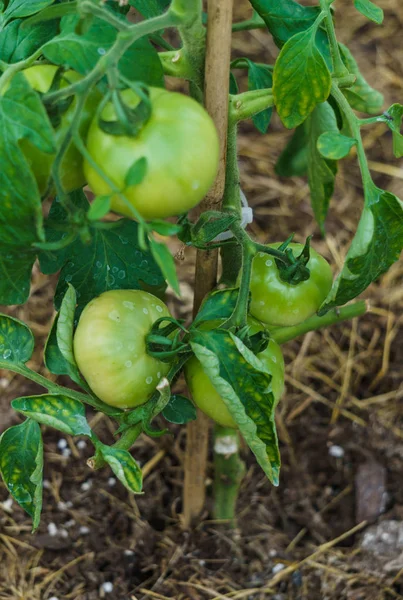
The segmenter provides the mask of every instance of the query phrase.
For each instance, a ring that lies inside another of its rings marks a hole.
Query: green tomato
[[[236,428],[237,426],[224,401],[214,387],[199,361],[196,357],[192,357],[185,365],[185,378],[195,404],[208,416],[221,426],[225,427]],[[276,404],[278,403],[284,390],[284,361],[281,348],[274,340],[270,339],[269,343],[265,350],[256,355],[269,370],[272,376],[271,385],[272,390]],[[263,328],[254,320],[250,318],[249,322],[252,335]]]
[[[74,337],[74,352],[76,363],[90,387],[99,398],[109,405],[121,408],[133,408],[146,402],[153,393],[161,378],[167,374],[169,365],[154,358],[146,353],[146,336],[157,319],[170,315],[166,305],[152,294],[139,290],[112,290],[104,293],[90,302],[82,312]]]
[[[310,256],[307,266],[310,271],[309,279],[295,285],[287,283],[281,279],[274,257],[261,252],[253,260],[250,288],[251,295],[250,314],[269,326],[289,326],[298,324],[304,321],[315,313],[325,299],[332,285],[332,271],[327,261],[311,247]],[[290,243],[288,248],[292,249],[295,256],[300,254],[304,246],[297,243]],[[274,243],[267,246],[278,249],[281,243]]]
[[[36,179],[39,191],[41,196],[46,192],[55,155],[42,152],[25,137],[18,143]],[[81,154],[72,141],[65,154],[60,167],[61,184],[66,193],[70,192],[83,186],[86,182],[83,170],[83,160]],[[58,69],[56,65],[37,65],[25,69],[22,73],[34,90],[43,94],[49,91]],[[95,88],[89,96],[81,114],[80,131],[81,136],[85,138],[92,118],[100,99],[100,94]],[[77,100],[75,98],[61,118],[61,122],[55,130],[56,149],[58,148],[73,120]],[[63,74],[60,87],[65,87],[81,79],[81,75],[74,71],[70,70]]]
[[[118,136],[106,133],[99,126],[97,117],[93,120],[87,138],[87,148],[94,162],[126,197],[128,201],[145,219],[163,218],[183,214],[198,204],[206,194],[213,183],[217,172],[219,156],[219,142],[214,124],[207,112],[194,100],[185,95],[158,88],[150,88],[151,116],[136,137]],[[84,168],[90,188],[97,195],[107,195],[111,193],[111,189],[97,170],[86,160]],[[147,161],[147,169],[144,178],[139,184],[126,187],[125,180],[130,167],[139,159],[145,157]],[[133,213],[119,195],[115,194],[112,198],[112,210],[127,216],[133,217]],[[138,104],[139,98],[131,89],[122,92],[122,98],[127,105],[133,108]],[[113,104],[109,103],[104,108],[101,117],[107,121],[117,120]]]

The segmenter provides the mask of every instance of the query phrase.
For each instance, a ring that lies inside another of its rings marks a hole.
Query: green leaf
[[[113,472],[125,487],[130,491],[137,494],[142,492],[142,472],[139,466],[128,451],[107,446],[102,444],[97,444],[97,450],[101,453],[103,458],[110,466]]]
[[[56,22],[51,22],[45,23],[39,22],[28,27],[23,19],[16,19],[5,26],[0,35],[0,55],[3,61],[10,63],[14,63],[26,59],[53,37],[57,35],[58,29]]]
[[[181,395],[176,394],[171,396],[169,402],[162,411],[162,414],[168,422],[176,424],[185,424],[196,419],[197,417],[196,409],[192,402],[187,398]]]
[[[337,122],[336,117],[332,108],[328,103],[318,104],[305,124],[308,146],[308,181],[310,189],[311,202],[316,220],[323,234],[324,232],[324,224],[328,210],[330,199],[333,193],[335,177],[337,170],[337,163],[333,160],[327,159],[322,157],[318,150],[317,145],[319,137],[325,132],[333,132],[338,133]]]
[[[142,157],[134,162],[129,169],[126,175],[125,182],[126,187],[134,186],[140,184],[143,180],[146,174],[147,170],[147,157]]]
[[[25,416],[41,424],[52,427],[68,435],[91,435],[91,430],[86,419],[84,405],[79,401],[60,394],[43,394],[45,395],[23,397],[12,400],[12,408]]]
[[[44,352],[44,362],[47,369],[52,373],[58,375],[69,375],[70,366],[63,356],[59,348],[57,341],[57,328],[59,313],[57,313],[54,320],[45,345]]]
[[[58,251],[40,253],[41,271],[48,274],[61,270],[55,296],[55,305],[58,310],[69,282],[73,285],[77,294],[78,314],[91,299],[110,289],[143,289],[158,296],[165,290],[165,281],[160,269],[148,250],[142,251],[138,245],[138,223],[129,219],[121,219],[108,229],[98,229],[90,225],[91,241],[85,244],[78,238],[70,245]],[[59,229],[66,224],[67,215],[61,203],[56,199],[52,205],[49,216],[52,225],[46,227],[46,240],[54,242],[61,240],[65,234]],[[83,217],[88,212],[89,204],[81,190],[69,196],[78,211],[82,211]]]
[[[399,104],[393,104],[384,114],[384,119],[387,124],[392,131],[393,141],[393,152],[395,157],[399,158],[403,156],[403,136],[400,132],[403,114],[403,105]]]
[[[15,318],[6,315],[0,314],[0,363],[3,363],[3,368],[7,368],[7,364],[25,364],[32,356],[34,349],[34,338],[32,332],[27,325]]]
[[[43,240],[41,201],[35,179],[23,154],[18,144],[20,140],[28,141],[36,148],[46,153],[54,153],[54,133],[43,105],[38,95],[32,89],[23,75],[19,73],[12,80],[11,84],[4,95],[0,96],[0,132],[1,137],[0,152],[0,243],[24,249],[34,242]]]
[[[97,196],[93,201],[87,214],[88,219],[91,221],[96,221],[101,219],[110,211],[111,203],[111,196]]]
[[[160,220],[156,219],[156,220],[151,221],[147,224],[152,228],[152,230],[163,236],[172,236],[177,234],[181,231],[182,227],[180,225],[168,222],[169,221]]]
[[[302,125],[297,127],[293,135],[277,161],[275,168],[276,173],[281,177],[300,176],[306,175],[308,166],[308,156],[307,137],[305,127],[306,126]]]
[[[352,147],[356,144],[356,140],[350,137],[345,136],[335,131],[329,131],[331,132],[326,132],[320,135],[317,141],[317,149],[323,157],[333,160],[337,160],[346,157],[349,153]]]
[[[94,18],[91,27],[80,36],[75,30],[80,18],[76,16],[68,16],[62,19],[61,33],[46,44],[43,48],[44,56],[53,63],[69,67],[84,75],[91,71],[99,60],[113,45],[117,36],[117,31],[114,27],[98,18]],[[130,80],[144,82],[149,85],[163,87],[163,75],[162,66],[156,50],[146,38],[141,38],[132,44],[119,61],[119,71]]]
[[[341,272],[336,279],[328,296],[322,305],[318,314],[322,315],[333,307],[342,305],[356,297],[361,293],[393,264],[398,259],[403,248],[403,203],[393,194],[371,186],[366,195],[366,203],[359,222],[357,230],[349,249]]]
[[[36,250],[15,249],[13,246],[0,244],[0,304],[7,305],[22,304],[26,302],[29,297],[32,267],[36,259]]]
[[[339,47],[341,52],[341,56],[344,63],[350,73],[355,75],[357,79],[353,86],[347,89],[343,87],[342,91],[353,109],[370,114],[375,114],[379,112],[382,107],[384,100],[383,95],[378,91],[371,87],[364,78],[360,71],[357,63],[347,46],[339,43]]]
[[[149,239],[151,253],[156,263],[160,268],[162,273],[169,284],[178,296],[180,294],[180,290],[176,270],[175,262],[169,250],[165,244],[158,242],[152,238]]]
[[[81,376],[75,360],[73,348],[74,324],[76,305],[76,292],[73,286],[69,284],[62,301],[56,327],[57,344],[61,354],[68,366],[68,374],[70,378],[88,392],[92,392]]]
[[[34,14],[40,11],[48,6],[54,2],[54,0],[9,0],[7,7],[4,14],[7,20],[23,17],[26,17]]]
[[[277,111],[284,125],[289,128],[293,128],[301,124],[318,104],[324,102],[329,96],[331,84],[331,78],[330,73],[323,58],[315,44],[315,37],[316,27],[312,26],[309,30],[296,34],[285,44],[275,64],[273,76],[273,94]]]
[[[277,0],[249,0],[252,6],[264,20],[277,45],[281,47],[294,35],[304,31],[311,27],[317,18],[320,11],[318,7],[309,7],[303,6],[293,0],[281,0],[281,3]]]
[[[382,24],[384,16],[383,10],[375,4],[369,0],[354,0],[354,5],[356,9],[370,20],[378,24]]]
[[[268,66],[264,65],[259,65],[248,59],[244,59],[248,62],[248,90],[252,90],[263,89],[272,87],[273,79],[272,73]],[[252,119],[255,126],[261,134],[265,134],[267,130],[271,119],[273,108],[268,108],[257,114]]]
[[[205,297],[193,322],[192,327],[196,326],[201,323],[207,321],[211,321],[223,319],[228,319],[232,314],[235,308],[239,293],[239,288],[231,288],[228,289],[213,291]]]
[[[42,10],[40,13],[25,20],[24,21],[23,30],[25,30],[29,27],[40,22],[59,19],[64,16],[73,14],[77,14],[77,1],[70,1],[50,6]]]
[[[129,0],[130,5],[137,9],[146,19],[149,19],[161,15],[168,7],[170,3],[170,0]]]
[[[5,484],[11,495],[16,501],[33,519],[33,530],[38,529],[42,505],[43,447],[40,426],[34,421],[28,419],[21,424],[7,429],[0,438],[0,471]]]
[[[280,458],[274,416],[275,402],[270,387],[271,375],[257,357],[242,343],[240,339],[225,330],[213,330],[208,332],[194,331],[191,337],[191,346],[197,358],[201,363],[212,384],[220,395],[239,428],[242,435],[269,479],[274,485],[278,485]]]

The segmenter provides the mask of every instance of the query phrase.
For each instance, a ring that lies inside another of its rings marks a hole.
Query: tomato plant
[[[150,88],[151,116],[137,137],[111,135],[102,130],[98,117],[94,118],[88,134],[87,147],[94,163],[85,162],[85,173],[92,191],[98,195],[107,195],[113,191],[95,166],[99,166],[125,196],[114,194],[111,200],[111,209],[126,216],[132,216],[130,208],[134,207],[145,219],[164,218],[185,213],[197,205],[211,187],[217,172],[219,146],[216,130],[208,113],[194,100],[185,95],[156,88]],[[146,159],[146,172],[141,182],[130,185],[127,178],[131,166],[139,159]],[[122,99],[129,108],[137,107],[140,99],[132,90],[126,90],[122,95]],[[108,122],[116,120],[116,111],[113,104],[109,102],[102,111],[101,118]]]
[[[124,408],[132,408],[146,402],[163,376],[167,375],[169,364],[156,360],[146,353],[146,336],[155,321],[170,314],[164,303],[151,294],[138,290],[112,290],[104,293],[87,304],[80,318],[74,337],[74,353],[77,365],[93,392],[108,405]]]
[[[295,325],[304,321],[316,312],[329,293],[332,283],[332,274],[330,266],[324,258],[311,248],[309,260],[306,265],[310,273],[310,277],[306,280],[293,284],[282,279],[281,272],[276,264],[275,259],[262,252],[258,253],[253,262],[250,286],[251,296],[250,313],[255,317],[268,325],[279,326]],[[287,246],[296,255],[300,254],[305,246],[301,244],[292,243]],[[271,244],[267,247],[278,248],[281,244]]]
[[[382,95],[365,80],[349,48],[336,41],[337,13],[329,0],[319,0],[318,6],[305,6],[292,0],[250,0],[251,18],[233,24],[231,0],[210,0],[206,16],[201,0],[129,0],[137,19],[127,18],[129,7],[125,2],[93,0],[24,0],[0,2],[0,115],[2,138],[0,149],[0,304],[13,306],[25,303],[29,297],[33,264],[57,283],[54,295],[55,316],[44,350],[44,364],[51,375],[69,377],[75,386],[64,385],[29,368],[35,341],[30,327],[9,314],[0,315],[0,367],[25,376],[44,388],[45,393],[17,398],[11,404],[25,420],[3,432],[0,441],[0,471],[11,494],[32,517],[35,529],[40,523],[43,465],[42,424],[73,436],[86,436],[95,449],[90,464],[95,470],[107,463],[130,492],[142,492],[142,471],[130,451],[138,435],[162,436],[153,421],[189,425],[188,446],[185,455],[184,523],[188,526],[203,504],[205,473],[192,468],[206,462],[208,428],[181,387],[180,374],[185,371],[195,403],[217,422],[215,436],[230,442],[230,456],[215,449],[217,516],[232,519],[241,474],[238,435],[242,437],[273,486],[279,484],[281,460],[274,412],[283,390],[284,366],[279,345],[311,331],[364,314],[365,302],[354,300],[397,261],[403,246],[403,202],[373,182],[361,130],[381,122],[391,130],[394,155],[403,156],[402,105],[394,104],[385,110]],[[360,217],[338,274],[332,282],[331,267],[310,245],[310,237],[304,243],[261,241],[252,227],[253,213],[242,192],[237,143],[238,124],[248,119],[271,141],[271,116],[274,109],[285,128],[295,130],[275,165],[279,177],[307,177],[312,213],[312,227],[324,236],[339,162],[354,149],[362,177],[363,200]],[[177,258],[196,249],[193,319],[171,316],[164,302],[167,287],[178,306],[184,269],[177,270],[170,239],[176,235],[181,244]],[[231,32],[258,28],[280,48],[274,64],[256,63],[247,57],[230,58]],[[86,406],[110,416],[118,439],[109,445],[91,428]],[[380,23],[383,11],[368,0],[353,3],[365,16]],[[269,326],[250,329],[251,314]],[[233,488],[231,503],[226,489]]]

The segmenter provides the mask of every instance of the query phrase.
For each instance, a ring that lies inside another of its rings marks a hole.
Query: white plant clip
[[[248,204],[248,202],[246,197],[242,190],[240,190],[240,194],[242,206],[241,211],[241,226],[245,229],[249,224],[253,222],[253,212],[252,208]],[[233,237],[233,233],[230,231],[225,231],[220,234],[214,238],[213,242],[218,242],[227,240]]]

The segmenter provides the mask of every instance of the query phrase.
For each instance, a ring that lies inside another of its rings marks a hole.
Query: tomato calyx
[[[284,242],[278,248],[278,250],[283,251],[287,259],[287,264],[279,259],[275,259],[276,264],[278,269],[280,278],[285,282],[292,285],[296,285],[310,278],[310,272],[306,265],[309,261],[310,257],[310,241],[312,236],[307,237],[303,250],[299,256],[295,257],[292,251],[288,246],[291,243],[294,233]]]
[[[183,335],[189,333],[183,325],[184,320],[177,320],[172,317],[163,317],[155,321],[150,331],[146,336],[146,350],[149,355],[163,362],[171,362],[175,356],[190,353],[189,345],[183,339]],[[166,325],[163,323],[169,323]]]
[[[203,213],[195,224],[190,222],[186,215],[182,216],[178,221],[182,228],[178,236],[181,241],[187,245],[202,249],[208,248],[207,244],[213,242],[218,235],[229,230],[233,224],[240,221],[239,215],[235,212],[230,211],[224,212],[210,210]],[[230,243],[234,243],[233,239]]]
[[[111,121],[105,120],[100,117],[98,121],[100,129],[109,135],[120,136],[136,137],[150,118],[152,111],[151,102],[149,96],[149,92],[146,86],[137,84],[130,82],[130,86],[139,98],[139,103],[133,108],[126,104],[121,94],[120,90],[116,89],[112,91],[111,99],[118,120]]]

